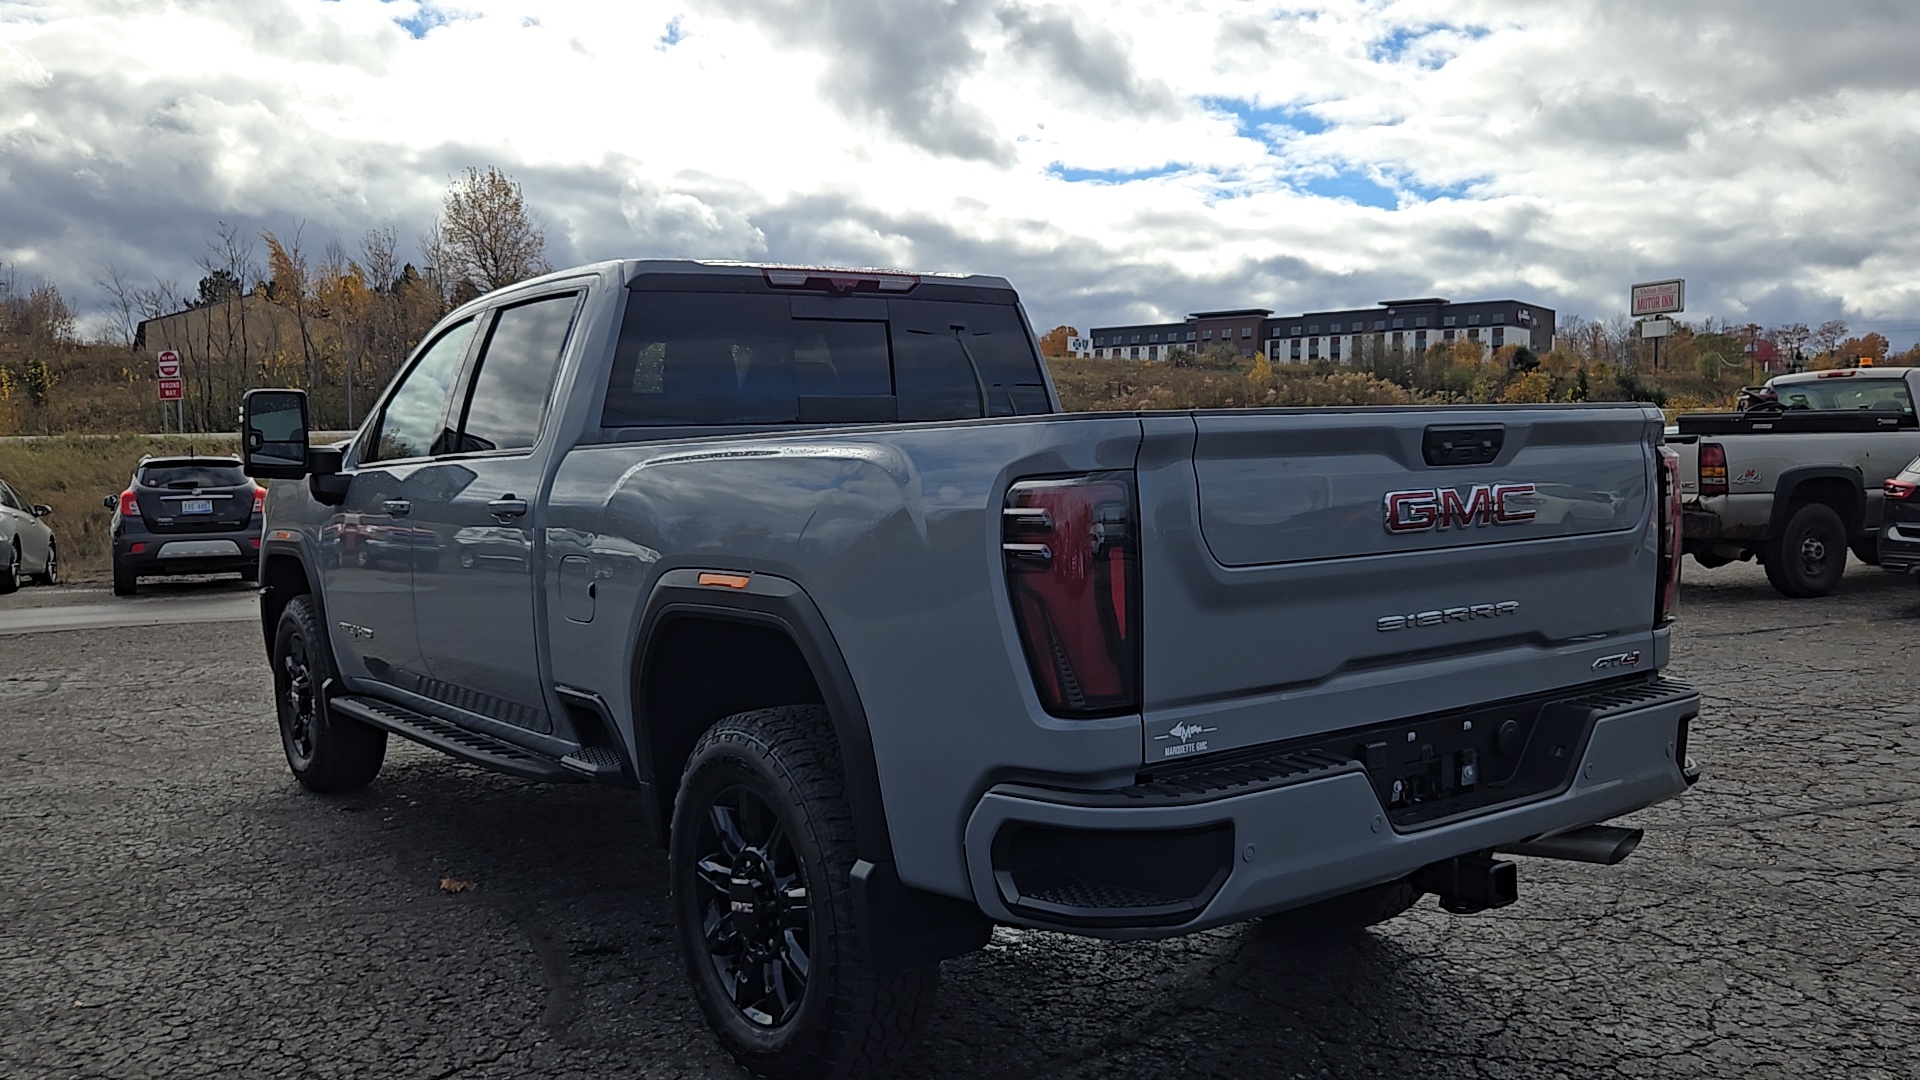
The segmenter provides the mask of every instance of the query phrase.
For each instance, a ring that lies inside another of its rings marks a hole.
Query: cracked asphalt
[[[492,775],[397,741],[375,786],[350,798],[306,796],[287,775],[272,722],[258,629],[248,622],[41,632],[0,637],[0,1077],[736,1077],[691,1002],[672,940],[662,856],[642,847],[639,806],[626,792],[582,786],[543,787]],[[1751,565],[1704,571],[1689,562],[1674,669],[1707,696],[1692,746],[1707,776],[1688,796],[1633,816],[1648,838],[1634,858],[1614,869],[1522,859],[1519,903],[1492,914],[1452,917],[1431,904],[1349,940],[1304,944],[1260,926],[1238,926],[1156,944],[1112,944],[1001,929],[987,951],[946,963],[935,1018],[900,1076],[1022,1078],[1173,1076],[1620,1077],[1920,1077],[1914,927],[1920,924],[1920,780],[1910,644],[1920,623],[1920,588],[1857,565],[1831,598],[1781,600]],[[7,607],[56,600],[28,589]],[[448,894],[445,877],[475,886]]]

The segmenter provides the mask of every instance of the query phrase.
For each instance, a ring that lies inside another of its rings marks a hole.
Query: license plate
[[[184,514],[212,514],[212,500],[184,500],[180,511]]]

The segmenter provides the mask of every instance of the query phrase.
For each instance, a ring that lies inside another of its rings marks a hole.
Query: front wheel
[[[1791,510],[1783,527],[1776,536],[1769,538],[1765,553],[1765,570],[1769,581],[1781,595],[1793,598],[1809,598],[1827,595],[1836,588],[1845,570],[1848,540],[1844,524],[1833,508],[1821,503],[1803,503]]]
[[[49,539],[46,558],[43,570],[33,577],[38,584],[51,586],[58,583],[58,562],[57,549],[55,543]]]
[[[330,648],[321,630],[310,598],[303,594],[289,601],[277,625],[273,653],[274,690],[283,747],[292,773],[303,786],[318,793],[354,791],[371,783],[383,763],[387,732],[330,712],[323,688],[332,675]]]
[[[850,876],[855,857],[852,820],[830,721],[820,706],[789,706],[743,713],[722,720],[704,735],[691,753],[676,799],[671,828],[670,860],[679,941],[697,1000],[723,1047],[753,1074],[768,1078],[887,1076],[889,1065],[909,1048],[934,999],[939,965],[882,974],[862,952],[852,906]]]

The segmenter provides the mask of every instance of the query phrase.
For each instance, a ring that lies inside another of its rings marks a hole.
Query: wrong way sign
[[[161,401],[178,400],[183,399],[183,382],[179,377],[171,378],[163,377],[158,380],[158,396]]]
[[[157,353],[157,374],[159,378],[165,380],[169,379],[178,380],[181,375],[179,354],[173,350],[162,350]]]

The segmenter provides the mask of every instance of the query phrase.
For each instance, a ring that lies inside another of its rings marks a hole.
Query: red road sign
[[[178,379],[180,375],[180,358],[178,352],[171,350],[163,350],[157,353],[157,374],[162,379]]]
[[[168,378],[162,377],[158,382],[160,400],[178,400],[183,398],[183,380],[179,378]]]

